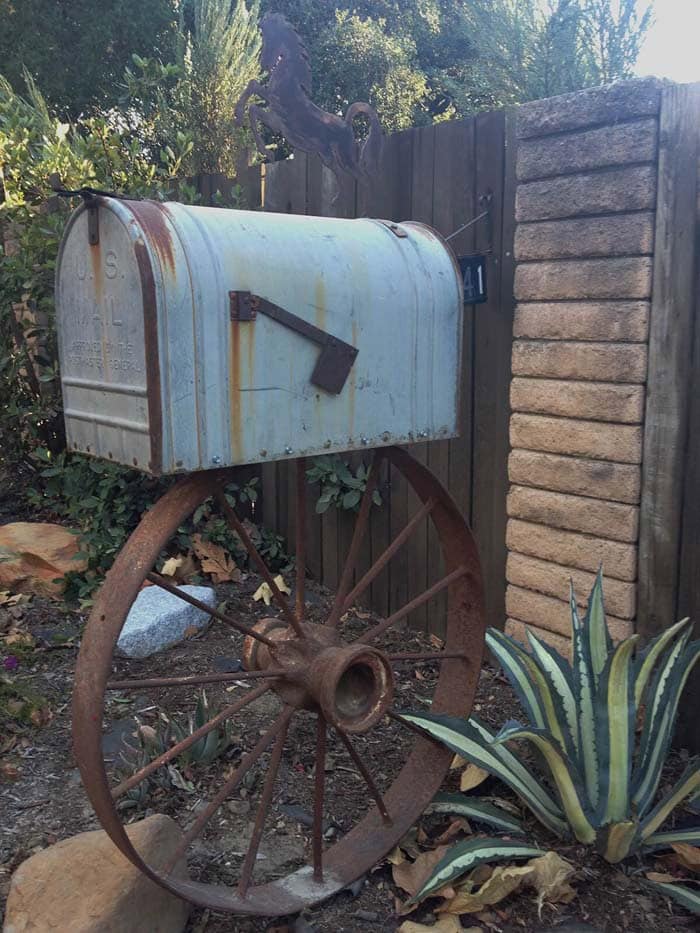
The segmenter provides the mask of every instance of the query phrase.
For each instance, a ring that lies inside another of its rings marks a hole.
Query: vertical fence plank
[[[396,178],[398,183],[396,207],[396,220],[410,219],[412,207],[411,197],[413,180],[413,138],[414,130],[408,130],[397,134],[397,147]],[[389,611],[392,612],[409,602],[409,575],[408,550],[404,546],[392,560],[388,569],[389,591]],[[409,517],[407,484],[399,471],[392,467],[389,472],[390,512],[390,540],[394,539],[407,523]]]
[[[402,173],[399,168],[402,134],[392,134],[385,139],[379,167],[376,174],[358,184],[357,201],[357,216],[365,216],[394,220],[402,219],[401,186]],[[390,543],[392,503],[390,484],[391,479],[388,464],[383,460],[380,469],[379,489],[382,499],[382,507],[371,509],[368,548],[363,549],[363,563],[367,565],[377,559],[386,549]],[[369,603],[375,611],[384,617],[390,613],[390,576],[392,571],[390,567],[380,573],[370,586]],[[400,495],[397,490],[396,502]]]
[[[670,85],[662,91],[655,244],[643,458],[643,473],[640,517],[638,630],[648,638],[674,622],[678,607],[678,580],[683,502],[683,482],[688,442],[695,277],[694,271],[697,215],[697,168],[699,153],[700,85]]]
[[[491,222],[476,224],[476,249],[488,251],[487,281],[488,285],[488,301],[475,307],[473,495],[472,520],[485,574],[485,603],[488,624],[503,628],[505,621],[505,544],[509,407],[513,305],[512,262],[505,271],[503,265],[504,253],[512,254],[512,243],[504,243],[504,218],[508,218],[507,235],[512,242],[514,209],[514,146],[509,146],[509,162],[505,164],[505,113],[497,112],[478,116],[476,122],[476,185],[479,198],[490,197]]]
[[[433,191],[436,127],[431,125],[413,130],[413,151],[410,219],[433,225]],[[418,526],[405,546],[408,557],[409,585],[409,598],[416,597],[428,588],[428,532],[429,520],[425,519]],[[411,613],[408,620],[411,626],[424,630],[428,629],[428,613],[435,608],[432,603],[423,606]],[[428,443],[411,444],[408,451],[418,461],[427,465],[429,461]],[[408,495],[408,511],[410,516],[419,509],[421,504],[415,493],[409,488]]]
[[[474,143],[474,120],[438,124],[435,129],[435,145],[432,224],[443,236],[448,236],[473,217],[474,183],[473,147]],[[436,441],[428,445],[428,465],[442,484],[452,492],[461,508],[469,508],[471,477],[471,382],[472,372],[471,349],[472,307],[465,307],[463,326],[463,354],[459,403],[459,438],[449,441]],[[434,530],[430,524],[428,539],[428,581],[431,585],[444,575],[444,561]],[[439,635],[444,634],[448,593],[444,592],[434,599],[429,608],[431,623],[429,629]],[[470,252],[473,245],[473,230],[470,228],[450,241],[456,255]],[[451,470],[451,458],[455,469]]]
[[[293,159],[265,165],[263,187],[263,210],[283,213],[306,213],[307,203],[307,156],[301,152]],[[296,527],[294,512],[295,497],[294,488],[294,470],[286,461],[280,461],[275,464],[267,465],[263,471],[263,490],[270,490],[274,483],[276,502],[276,528],[287,538],[288,546],[292,546]],[[274,482],[271,478],[269,470],[274,470]]]

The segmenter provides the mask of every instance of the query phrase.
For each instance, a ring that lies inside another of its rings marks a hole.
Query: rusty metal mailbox
[[[57,308],[63,395],[69,447],[154,473],[171,473],[448,437],[457,433],[462,333],[461,278],[450,251],[438,234],[422,224],[299,216],[100,198],[76,210],[65,232],[57,266]]]

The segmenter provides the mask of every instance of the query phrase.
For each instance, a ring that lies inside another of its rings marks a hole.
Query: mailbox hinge
[[[310,379],[311,383],[332,394],[338,394],[342,391],[359,351],[352,345],[324,331],[300,317],[265,299],[245,291],[231,291],[229,293],[231,321],[235,323],[254,321],[258,313],[263,314],[320,346],[321,350]]]
[[[85,199],[87,209],[88,231],[88,240],[90,245],[98,245],[100,240],[99,237],[99,214],[98,201],[93,197]]]

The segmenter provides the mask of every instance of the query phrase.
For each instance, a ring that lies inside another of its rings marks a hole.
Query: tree
[[[234,122],[235,105],[250,80],[258,76],[261,39],[258,28],[259,4],[256,0],[247,5],[245,0],[190,0],[181,6],[174,62],[164,65],[160,61],[134,56],[135,69],[127,68],[125,99],[136,118],[134,128],[149,148],[165,149],[171,139],[184,137],[194,141],[188,169],[192,172],[235,174],[239,154],[248,142],[247,132],[236,128]]]
[[[117,103],[120,93],[119,83],[133,53],[170,60],[174,54],[175,28],[177,20],[174,0],[86,0],[0,0],[0,71],[14,87],[22,86],[23,67],[27,68],[49,103],[67,117],[76,118],[82,113],[111,107]]]
[[[296,27],[308,46],[314,81],[314,100],[326,109],[341,113],[352,99],[366,99],[376,107],[387,129],[393,129],[571,91],[629,76],[650,22],[650,11],[637,12],[636,0],[400,0],[357,0],[353,3],[330,4],[322,0],[262,0],[262,11],[282,12]]]

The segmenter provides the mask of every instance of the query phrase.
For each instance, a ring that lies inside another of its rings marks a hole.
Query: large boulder
[[[32,856],[18,867],[12,876],[5,917],[3,933],[38,933],[44,931],[79,933],[183,933],[191,906],[151,881],[130,863],[114,845],[105,832],[100,830],[81,834],[58,843]],[[184,837],[172,818],[157,814],[125,828],[129,837],[146,862],[157,869],[165,867]],[[187,869],[183,858],[174,871],[177,877],[187,877]]]
[[[74,559],[80,548],[80,537],[63,526],[47,523],[16,522],[0,526],[0,590],[54,597],[62,594],[64,585],[60,578],[70,571],[84,572],[87,565],[83,559]]]
[[[155,585],[146,587],[140,591],[130,610],[118,640],[117,649],[120,654],[132,658],[144,658],[170,647],[195,634],[207,626],[211,618],[209,614]],[[177,588],[211,607],[216,608],[216,594],[212,588],[192,585],[182,585]]]

